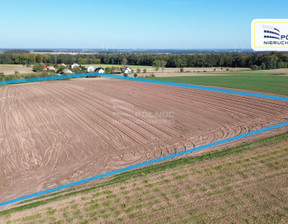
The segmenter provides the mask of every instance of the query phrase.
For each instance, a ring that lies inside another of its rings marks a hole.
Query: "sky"
[[[250,26],[253,19],[269,18],[280,19],[287,18],[288,0],[183,0],[54,0],[0,0],[0,48],[82,48],[151,49],[250,49]]]

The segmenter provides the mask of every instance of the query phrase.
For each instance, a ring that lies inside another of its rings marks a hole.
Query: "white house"
[[[71,69],[72,69],[80,67],[80,65],[76,63],[75,63],[71,65]]]
[[[104,73],[105,72],[104,68],[100,67],[99,67],[95,69],[95,72],[98,73]]]
[[[64,74],[73,74],[73,72],[71,70],[67,69],[63,69],[61,73]]]
[[[86,67],[87,72],[94,72],[95,68],[94,67],[90,65],[91,66]]]
[[[128,67],[123,67],[121,70],[122,74],[123,73],[129,74],[132,73],[132,69]]]

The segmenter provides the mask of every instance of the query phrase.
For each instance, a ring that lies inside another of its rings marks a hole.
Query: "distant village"
[[[46,66],[44,63],[44,71],[47,71],[54,72],[58,75],[67,75],[75,73],[75,71],[83,73],[83,72],[92,73],[104,73],[105,71],[106,70],[102,67],[100,67],[89,65],[84,67],[79,65],[80,64],[75,63],[70,66],[65,65],[67,64],[62,63],[60,64],[59,64],[57,70],[54,66],[50,65]],[[125,66],[123,67],[122,67],[120,71],[122,73],[125,74],[129,74],[133,72],[133,70],[129,67]],[[111,70],[105,72],[108,72],[106,73],[113,72],[119,72],[119,71],[116,71],[116,68],[112,68]]]

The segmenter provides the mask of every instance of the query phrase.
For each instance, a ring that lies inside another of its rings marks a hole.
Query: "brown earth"
[[[226,74],[219,74],[219,72],[226,72],[228,68],[229,72],[234,71],[251,71],[251,69],[249,68],[242,68],[222,67],[224,68],[218,67],[195,67],[193,68],[184,68],[184,72],[180,72],[180,68],[165,68],[162,72],[162,68],[157,71],[156,72],[154,68],[150,68],[146,69],[146,73],[143,73],[143,69],[141,69],[141,73],[138,73],[138,77],[143,77],[152,75],[153,74],[157,76],[158,77],[168,77],[189,76],[219,76],[232,75],[228,73]],[[137,73],[136,69],[134,69],[134,73]]]
[[[104,80],[84,79],[78,80],[35,83],[8,86],[0,88],[0,192],[1,202],[21,196],[81,179],[137,163],[198,146],[282,122],[287,121],[288,115],[288,106],[285,102],[197,90],[152,84],[113,80]]]
[[[26,73],[32,73],[33,71],[32,72],[32,67],[28,67],[21,65],[0,65],[0,73],[4,73],[6,75],[14,74],[16,70],[17,71],[21,74]]]
[[[141,73],[137,74],[139,78],[140,77],[144,78],[146,77],[150,77],[154,74],[157,77],[179,77],[190,76],[188,77],[195,76],[228,76],[230,75],[231,77],[231,74],[227,73],[220,74],[215,72],[168,72],[166,73],[164,69],[164,72],[160,72],[156,73],[152,72],[146,73]],[[132,76],[134,75],[129,75]]]
[[[153,167],[147,168],[151,171],[138,170],[142,175],[131,176],[124,180],[117,182],[108,181],[103,185],[91,183],[68,192],[63,192],[62,196],[52,194],[38,200],[50,200],[46,203],[40,203],[35,207],[29,207],[35,200],[26,203],[26,209],[20,208],[16,211],[0,215],[0,223],[19,223],[23,224],[34,223],[278,223],[287,223],[288,219],[287,201],[288,197],[288,169],[287,160],[288,156],[287,139],[287,133],[280,138],[270,138],[239,147],[243,150],[232,153],[230,148],[221,155],[196,161],[191,160],[176,164],[181,161],[175,161],[169,169],[166,163],[166,169],[151,172]],[[153,168],[162,167],[159,165]],[[137,174],[137,170],[132,173]]]
[[[227,70],[232,71],[251,71],[251,69],[249,68],[237,68],[231,67],[186,67],[182,69],[184,69],[184,72],[192,72],[190,73],[199,72],[226,72]],[[175,73],[180,71],[180,68],[164,68],[164,70],[160,69],[157,72],[158,73]],[[148,71],[146,72],[156,72],[155,70],[154,68],[150,68],[146,70]]]

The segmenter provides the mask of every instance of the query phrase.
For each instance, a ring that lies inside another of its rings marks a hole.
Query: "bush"
[[[141,73],[141,69],[139,68],[137,68],[137,73]]]
[[[48,72],[45,71],[40,74],[42,75],[40,76],[45,77],[49,75]]]
[[[42,63],[37,63],[39,64],[34,64],[33,67],[33,71],[36,72],[42,72],[44,69],[44,64]]]
[[[147,71],[146,67],[144,70],[143,68],[143,73],[146,73]]]
[[[180,68],[180,72],[184,72],[184,68]]]
[[[251,68],[253,70],[258,70],[260,68],[256,65],[252,65]]]
[[[111,68],[110,67],[106,67],[105,69],[105,73],[111,73]]]
[[[5,81],[5,77],[4,73],[0,73],[0,81]]]
[[[14,73],[15,75],[19,74],[19,71],[15,71]]]
[[[24,74],[24,79],[28,79],[35,78],[39,77],[39,75],[35,74],[26,74],[25,76]]]
[[[134,77],[136,78],[138,76],[135,72]]]
[[[126,73],[123,74],[124,77],[128,77],[128,74]]]
[[[265,70],[266,69],[266,65],[267,64],[263,63],[261,65],[261,70]]]

